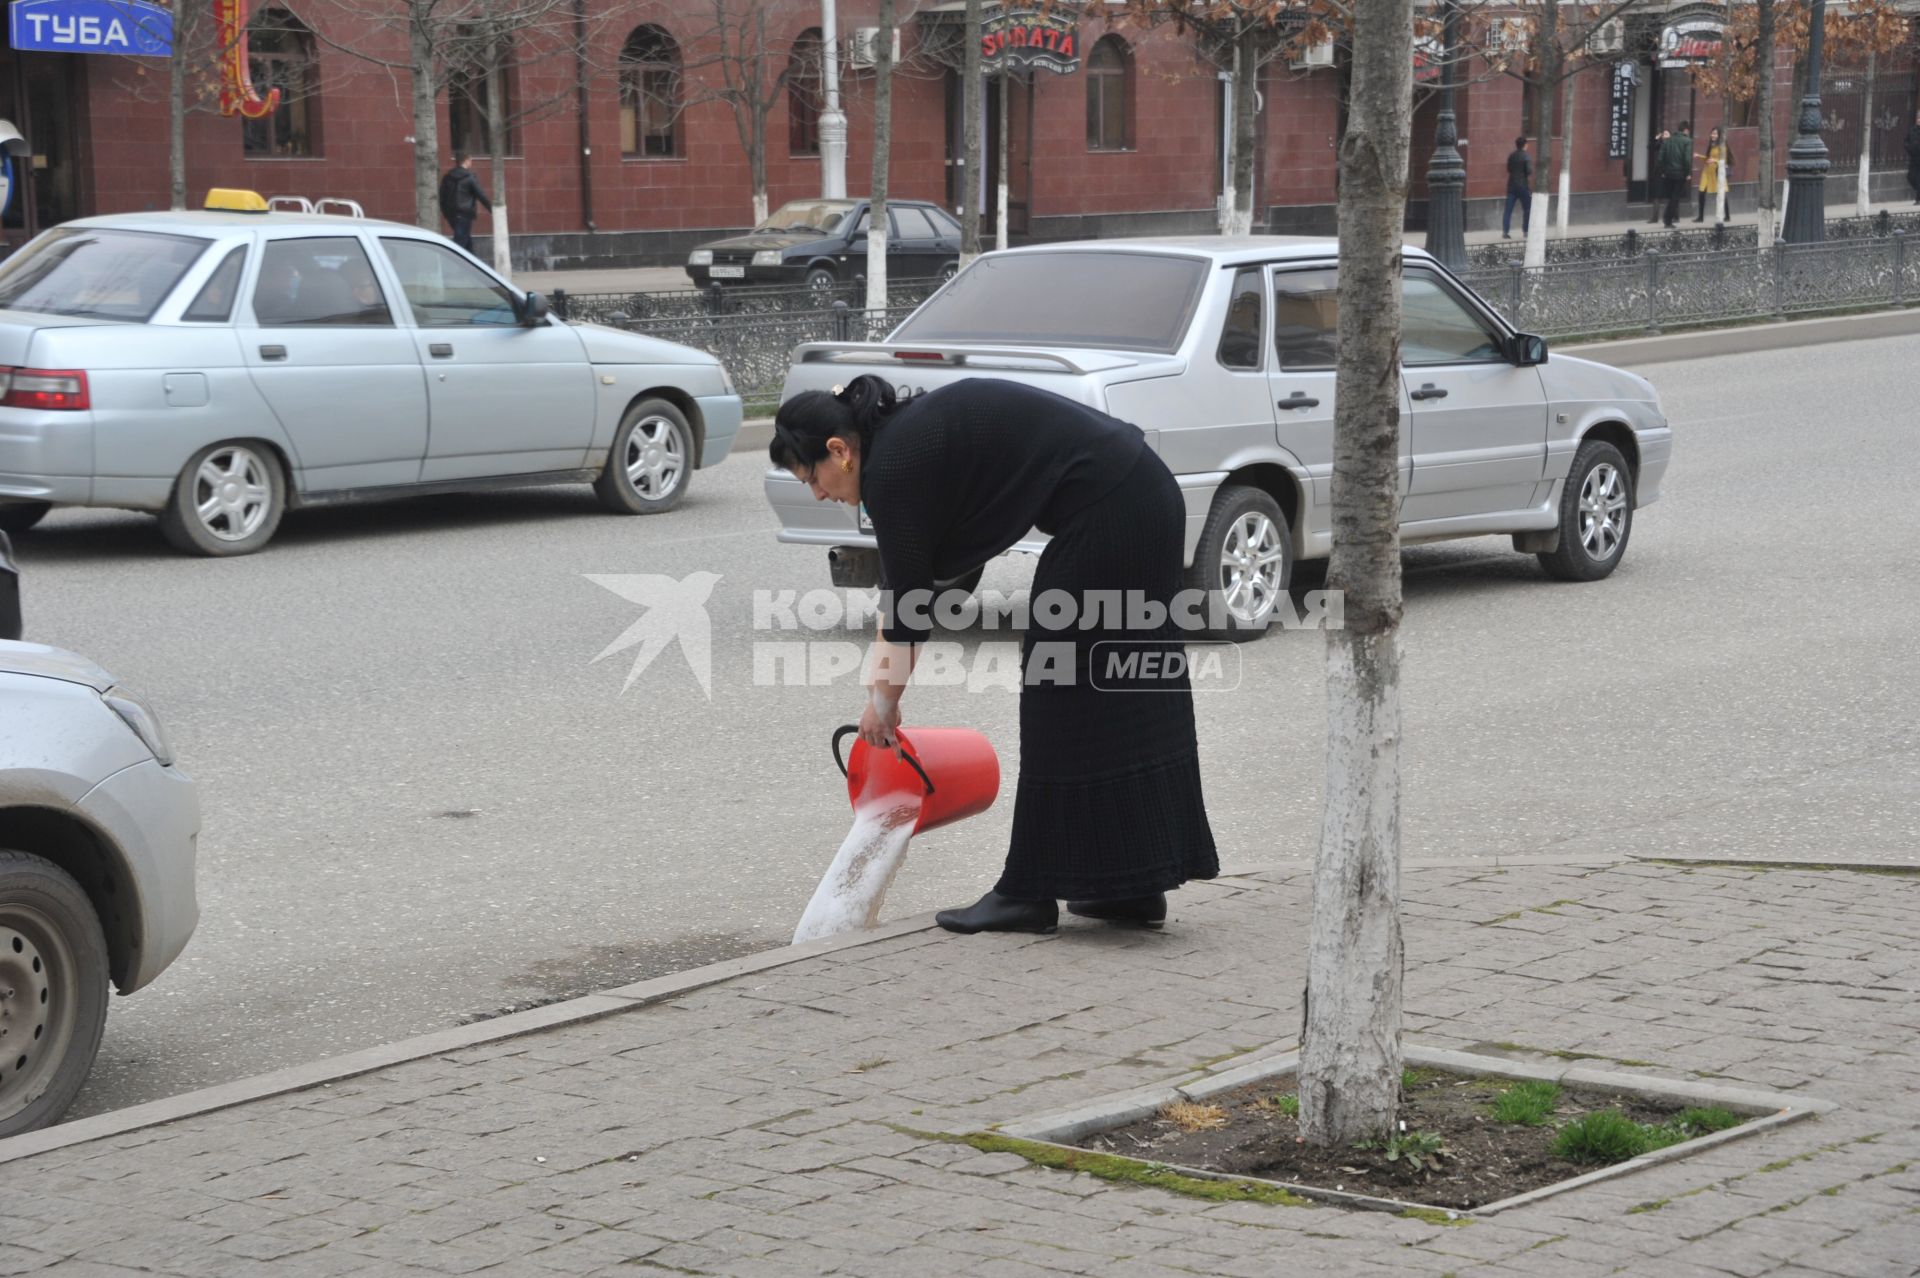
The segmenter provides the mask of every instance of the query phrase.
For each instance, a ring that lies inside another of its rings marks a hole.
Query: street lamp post
[[[1824,240],[1824,180],[1830,166],[1828,150],[1821,136],[1821,105],[1820,86],[1825,0],[1813,0],[1807,60],[1806,91],[1801,103],[1796,136],[1789,149],[1787,165],[1789,184],[1788,209],[1782,238],[1788,243],[1816,243]]]
[[[1458,15],[1458,4],[1450,0],[1445,11],[1441,76],[1441,94],[1433,149],[1426,174],[1428,189],[1428,224],[1425,247],[1448,269],[1460,270],[1466,267],[1463,199],[1466,171],[1457,147],[1457,121],[1454,103],[1454,86]]]
[[[846,195],[847,119],[841,111],[837,46],[836,0],[822,0],[822,59],[823,107],[818,122],[823,198],[842,198]]]

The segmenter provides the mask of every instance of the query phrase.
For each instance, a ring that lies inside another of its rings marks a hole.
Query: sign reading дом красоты
[[[169,9],[145,0],[17,0],[9,6],[9,42],[14,50],[133,56],[169,57],[172,51],[173,15]]]

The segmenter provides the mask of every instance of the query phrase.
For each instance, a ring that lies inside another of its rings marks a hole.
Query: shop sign
[[[1608,126],[1608,158],[1620,159],[1628,155],[1631,142],[1632,107],[1638,69],[1637,64],[1625,59],[1614,65],[1610,79]]]
[[[1679,69],[1714,60],[1719,56],[1724,39],[1725,20],[1715,17],[1692,17],[1670,23],[1662,29],[1659,64],[1664,69]]]
[[[18,0],[10,6],[9,39],[14,50],[155,57],[171,56],[174,18],[170,9],[142,0]]]
[[[1081,63],[1079,38],[1075,14],[1055,11],[992,9],[984,16],[982,26],[982,70],[989,75],[1010,71],[1044,70],[1065,75],[1077,71]]]

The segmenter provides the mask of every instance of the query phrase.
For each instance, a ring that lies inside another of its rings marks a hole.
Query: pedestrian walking
[[[1716,125],[1710,132],[1705,153],[1695,157],[1704,161],[1698,185],[1699,205],[1695,223],[1703,221],[1710,197],[1717,199],[1724,191],[1727,196],[1726,217],[1732,217],[1732,205],[1730,191],[1731,175],[1734,165],[1734,158],[1722,129]],[[1716,222],[1725,221],[1717,215]]]
[[[1657,171],[1665,185],[1665,204],[1663,214],[1663,225],[1670,229],[1676,226],[1679,218],[1680,201],[1684,198],[1691,174],[1693,155],[1689,122],[1682,121],[1675,132],[1665,135],[1658,154]]]
[[[440,209],[451,228],[451,237],[456,244],[469,252],[473,251],[472,228],[476,215],[476,206],[486,208],[490,213],[492,207],[470,167],[471,154],[463,152],[456,154],[453,165],[441,179],[439,190]]]
[[[1507,158],[1507,189],[1503,217],[1503,239],[1510,239],[1511,218],[1516,202],[1520,204],[1523,215],[1523,237],[1530,227],[1531,184],[1533,171],[1533,162],[1526,150],[1528,140],[1524,135],[1515,138],[1515,148]]]
[[[840,389],[797,394],[776,413],[770,460],[808,484],[817,499],[864,506],[875,530],[885,594],[860,737],[872,747],[893,747],[913,661],[929,636],[934,587],[980,567],[1036,528],[1051,535],[1033,576],[1031,598],[1074,601],[1074,620],[1036,605],[1024,641],[1019,718],[1020,766],[1005,870],[993,888],[969,907],[939,912],[936,922],[951,932],[1052,932],[1061,898],[1073,914],[1123,924],[1158,926],[1166,916],[1166,890],[1218,874],[1217,855],[1203,800],[1192,695],[1176,621],[1184,574],[1185,501],[1173,475],[1137,427],[1047,391],[1003,380],[971,377],[901,401],[887,383],[869,374]],[[1120,668],[1095,666],[1123,647],[1144,654]],[[1124,618],[1093,608],[1108,599],[1125,601]]]
[[[1915,203],[1920,206],[1920,117],[1917,117],[1914,125],[1910,126],[1905,138],[1904,144],[1909,163],[1907,175],[1908,183],[1915,196]]]

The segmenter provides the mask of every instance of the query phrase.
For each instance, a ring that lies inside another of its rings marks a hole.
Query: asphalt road
[[[151,696],[204,799],[200,930],[182,960],[152,988],[114,1005],[101,1055],[75,1117],[785,942],[849,820],[827,737],[862,705],[855,678],[816,688],[755,685],[751,592],[826,584],[822,551],[777,546],[751,453],[699,476],[680,511],[647,520],[602,515],[582,487],[296,513],[267,553],[219,563],[174,556],[146,516],[63,511],[20,540],[31,638],[86,652]],[[1494,538],[1411,550],[1406,554],[1404,842],[1409,858],[1605,852],[1914,863],[1920,846],[1920,685],[1910,669],[1920,602],[1920,543],[1909,533],[1920,477],[1911,420],[1918,337],[1653,366],[1678,437],[1664,500],[1640,513],[1623,567],[1604,584],[1562,585]],[[1245,648],[1241,687],[1197,698],[1210,810],[1224,859],[1238,865],[1311,856],[1317,838],[1324,708],[1319,636],[1286,632]],[[714,572],[711,700],[671,647],[623,692],[633,650],[594,660],[643,613],[588,574],[686,574]],[[996,877],[1011,807],[1005,798],[991,813],[918,840],[886,906],[890,917],[971,900]],[[947,686],[909,693],[908,722],[976,725],[1017,765],[1014,695]],[[1030,562],[994,564],[987,587],[1018,588]]]

